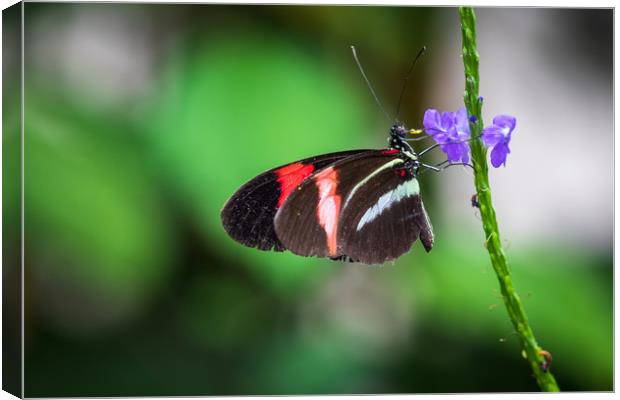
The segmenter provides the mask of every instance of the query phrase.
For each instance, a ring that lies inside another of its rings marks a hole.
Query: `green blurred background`
[[[367,72],[388,109],[393,111],[409,62],[423,44],[430,48],[410,81],[400,118],[417,128],[426,107],[454,110],[460,106],[463,87],[458,13],[450,8],[164,5],[26,3],[25,8],[25,202],[26,396],[209,395],[537,391],[507,315],[487,256],[477,211],[468,203],[473,190],[471,173],[458,167],[443,174],[425,174],[420,181],[436,233],[436,247],[427,255],[418,244],[396,263],[373,268],[248,249],[228,238],[220,225],[219,210],[233,191],[252,176],[277,165],[316,154],[348,149],[385,146],[388,124],[376,107],[351,58],[349,46],[355,44]],[[612,390],[612,149],[612,14],[611,10],[480,9],[478,19],[486,122],[499,113],[515,114],[519,122],[506,169],[492,170],[498,213],[516,285],[541,345],[553,354],[552,370],[563,390]],[[18,143],[18,132],[4,129],[5,150]],[[19,215],[17,202],[4,200],[5,218]],[[558,94],[557,90],[574,88],[578,96]],[[541,96],[555,93],[557,97],[541,104]],[[19,59],[5,65],[17,71]],[[18,24],[4,20],[18,34]],[[441,162],[441,153],[429,158]]]

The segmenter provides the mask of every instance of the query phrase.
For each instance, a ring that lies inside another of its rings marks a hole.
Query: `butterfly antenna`
[[[404,79],[403,85],[400,94],[397,107],[395,120],[398,120],[398,118],[400,110],[401,103],[405,93],[408,80],[411,75],[418,60],[425,52],[426,50],[426,46],[423,46],[418,53],[412,63]]]
[[[372,94],[376,102],[388,120],[389,121],[391,122],[392,120],[389,115],[384,108],[374,90],[369,80],[366,75],[358,58],[357,55],[356,51],[355,46],[351,46],[352,54],[363,77],[366,82],[368,87]]]

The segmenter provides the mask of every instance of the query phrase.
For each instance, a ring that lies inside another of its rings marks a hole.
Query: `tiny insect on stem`
[[[548,372],[552,362],[552,358],[551,353],[545,350],[540,350],[539,353],[544,359],[540,366],[542,371],[546,373]]]

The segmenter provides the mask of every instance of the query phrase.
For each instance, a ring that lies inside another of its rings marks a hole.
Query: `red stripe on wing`
[[[280,208],[292,191],[302,183],[307,177],[311,175],[315,168],[313,164],[305,164],[298,162],[283,167],[274,171],[278,177],[277,180],[280,186],[280,194],[276,208]]]
[[[382,151],[382,154],[387,155],[392,155],[400,152],[400,150],[396,149],[387,149]]]
[[[319,191],[319,199],[317,207],[317,216],[320,226],[325,230],[327,247],[329,256],[337,256],[337,237],[338,225],[341,203],[341,196],[335,193],[339,182],[338,171],[332,167],[329,167],[317,174],[316,179],[316,185]]]

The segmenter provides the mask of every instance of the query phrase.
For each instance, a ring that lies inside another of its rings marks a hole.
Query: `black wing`
[[[276,235],[274,229],[274,217],[278,209],[284,202],[289,194],[311,174],[341,159],[355,155],[369,150],[352,150],[315,156],[277,167],[261,174],[249,181],[236,191],[226,203],[221,212],[221,219],[224,228],[231,238],[249,247],[253,247],[263,250],[283,251],[285,248]]]
[[[395,259],[408,251],[419,236],[426,250],[430,251],[433,244],[432,228],[419,195],[419,183],[404,166],[405,162],[398,152],[375,150],[338,161],[307,179],[288,198],[277,213],[275,219],[276,233],[286,248],[299,255],[347,259],[367,264],[378,264]]]
[[[411,176],[402,177],[398,174],[386,172],[378,175],[358,190],[351,200],[355,205],[344,208],[340,221],[341,228],[338,233],[339,251],[351,259],[367,264],[380,264],[395,259],[408,252],[415,241],[419,238],[427,252],[431,250],[434,242],[434,237],[431,224],[419,193],[419,185],[417,179]]]

